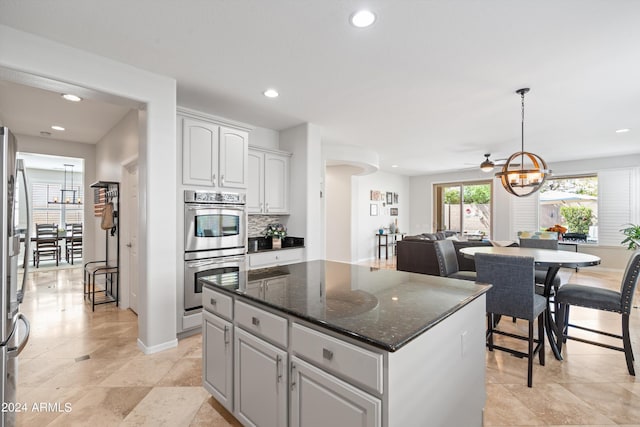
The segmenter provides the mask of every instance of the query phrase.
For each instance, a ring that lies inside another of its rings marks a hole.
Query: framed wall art
[[[390,208],[390,215],[393,216],[398,216],[398,208]]]
[[[370,204],[370,216],[378,216],[378,205],[376,204]]]

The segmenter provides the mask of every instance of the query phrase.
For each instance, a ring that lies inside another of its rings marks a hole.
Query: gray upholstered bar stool
[[[610,290],[591,286],[575,284],[567,284],[561,287],[555,297],[559,307],[557,319],[559,330],[562,335],[558,341],[558,349],[562,350],[562,345],[567,339],[571,339],[582,342],[624,352],[629,374],[635,376],[634,359],[629,331],[629,320],[633,298],[640,274],[640,251],[636,251],[632,255],[627,264],[619,291]],[[577,306],[599,310],[614,312],[621,314],[622,322],[622,336],[569,323],[569,316],[570,306]],[[622,340],[623,348],[574,336],[568,336],[568,327],[584,330]]]
[[[458,279],[476,281],[476,272],[470,271],[460,271],[455,247],[452,240],[437,240],[433,242],[439,268],[440,276]]]
[[[520,237],[519,242],[520,247],[555,250],[559,250],[558,239],[543,239],[521,238]],[[535,275],[535,282],[538,284],[544,284],[547,272],[547,268],[536,268]],[[558,290],[561,285],[561,279],[557,274],[552,283],[554,292]],[[542,294],[542,287],[538,287],[537,293]]]
[[[478,282],[491,284],[492,288],[486,293],[487,331],[487,346],[490,351],[497,349],[528,360],[528,371],[527,386],[532,388],[533,359],[538,355],[540,365],[545,365],[544,342],[544,317],[547,305],[546,298],[535,293],[534,272],[534,259],[530,257],[476,253],[475,259]],[[496,324],[494,316],[507,316],[528,321],[528,335],[524,336],[496,329]],[[494,334],[496,334],[527,341],[528,345],[527,353],[494,344]],[[538,338],[534,338],[534,324],[537,318],[538,326]]]

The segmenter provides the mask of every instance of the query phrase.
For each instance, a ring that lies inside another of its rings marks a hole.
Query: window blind
[[[538,231],[538,213],[539,193],[538,192],[526,197],[520,197],[510,196],[510,215],[511,221],[510,238],[517,239],[518,231]]]
[[[602,171],[598,173],[599,188],[598,209],[598,243],[602,245],[619,246],[624,237],[620,231],[625,225],[634,221],[633,204],[637,202],[637,197],[632,190],[635,186],[633,180],[636,173],[631,169],[619,169]]]

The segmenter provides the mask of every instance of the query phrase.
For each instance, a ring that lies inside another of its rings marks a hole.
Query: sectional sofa
[[[450,238],[456,234],[452,232],[439,232],[437,233],[425,233],[413,236],[407,236],[402,240],[397,242],[397,270],[440,276],[437,258],[434,246],[434,241]],[[459,252],[460,248],[472,246],[492,246],[488,241],[462,241],[454,240],[454,247],[456,248],[457,258],[460,271],[475,271],[475,265],[473,260],[465,258]]]

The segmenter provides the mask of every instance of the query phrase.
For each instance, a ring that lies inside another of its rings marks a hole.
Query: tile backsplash
[[[265,229],[269,224],[274,223],[281,223],[286,226],[286,217],[280,216],[258,215],[248,215],[248,237],[262,237]]]

